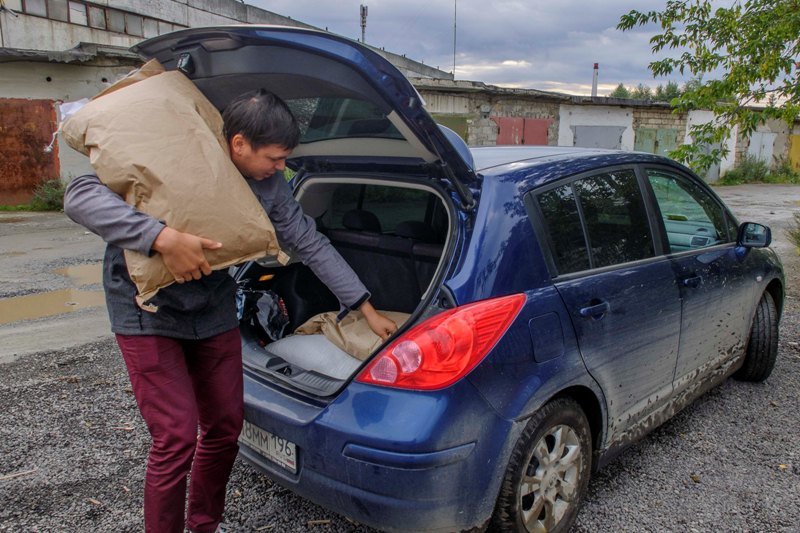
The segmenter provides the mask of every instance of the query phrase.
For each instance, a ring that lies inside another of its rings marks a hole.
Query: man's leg
[[[200,434],[191,473],[187,522],[189,529],[200,533],[213,532],[221,520],[224,508],[226,487],[238,449],[238,437],[241,431],[243,418],[243,391],[241,341],[238,328],[229,331],[211,338],[187,343],[187,363],[194,387],[197,402],[200,428]]]
[[[184,529],[184,519],[186,480],[191,464],[197,440],[197,409],[191,380],[186,364],[182,341],[158,336],[136,336],[116,335],[117,339],[128,369],[133,391],[141,413],[151,434],[152,442],[146,471],[144,497],[145,528],[148,533],[182,533]]]

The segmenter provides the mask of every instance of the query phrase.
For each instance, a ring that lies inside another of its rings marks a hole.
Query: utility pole
[[[367,21],[368,10],[368,6],[362,4],[360,7],[361,26],[362,32],[361,42],[365,44],[365,33]]]
[[[453,79],[455,79],[456,59],[456,38],[457,8],[457,0],[454,0],[454,18],[453,41]]]

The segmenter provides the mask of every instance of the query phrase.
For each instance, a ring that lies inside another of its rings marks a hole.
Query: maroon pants
[[[238,449],[237,440],[242,427],[243,412],[242,358],[239,332],[237,328],[211,338],[200,340],[184,340],[158,336],[116,336],[128,370],[134,394],[152,439],[145,478],[144,501],[145,528],[148,533],[183,533],[187,474],[192,471],[185,525],[192,531],[205,533],[214,531],[221,520],[224,507],[226,486]]]

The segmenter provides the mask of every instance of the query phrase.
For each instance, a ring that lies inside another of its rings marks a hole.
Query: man
[[[145,524],[147,532],[183,532],[184,523],[184,499],[187,475],[192,470],[185,524],[191,532],[215,532],[223,517],[225,489],[238,449],[237,439],[242,427],[243,407],[241,346],[235,304],[235,284],[226,271],[212,271],[202,250],[225,246],[208,238],[180,232],[133,208],[92,175],[75,178],[66,188],[65,214],[102,237],[108,244],[104,260],[104,285],[111,324],[127,367],[136,399],[152,438],[145,482]],[[222,114],[231,158],[271,218],[281,245],[290,245],[298,256],[329,287],[346,309],[361,309],[371,329],[385,340],[397,327],[369,304],[369,292],[327,239],[316,231],[314,220],[302,213],[282,175],[286,159],[299,141],[299,127],[284,101],[263,89],[240,96]],[[155,314],[141,310],[135,302],[136,290],[128,274],[122,249],[160,254],[177,283],[160,290],[151,302],[159,308]]]

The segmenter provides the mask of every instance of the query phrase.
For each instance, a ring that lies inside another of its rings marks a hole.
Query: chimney
[[[598,72],[599,64],[594,62],[593,73],[592,91],[591,96],[596,98],[597,94]]]

